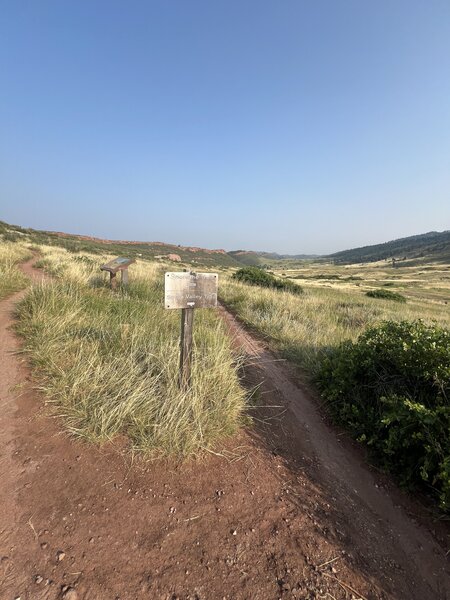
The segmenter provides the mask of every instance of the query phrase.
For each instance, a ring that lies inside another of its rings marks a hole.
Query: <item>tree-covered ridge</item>
[[[450,230],[441,232],[431,232],[402,238],[379,244],[350,249],[323,256],[302,254],[290,255],[267,252],[260,252],[239,250],[227,253],[241,263],[250,266],[275,267],[289,268],[290,263],[297,263],[305,260],[314,261],[326,261],[331,260],[336,263],[347,264],[355,263],[372,262],[395,259],[399,261],[405,260],[420,263],[424,258],[428,262],[450,262]]]
[[[400,260],[404,259],[421,261],[420,259],[426,258],[428,262],[440,262],[449,261],[450,257],[450,230],[440,232],[431,232],[399,239],[380,244],[373,245],[342,251],[330,255],[327,257],[338,263],[348,263],[371,262],[382,260],[389,260],[393,258]]]

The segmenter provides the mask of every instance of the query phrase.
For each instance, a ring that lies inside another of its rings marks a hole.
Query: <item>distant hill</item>
[[[0,220],[0,233],[10,239],[16,239],[22,236],[28,236],[32,243],[62,246],[70,251],[77,252],[106,253],[133,257],[142,256],[142,258],[153,259],[158,256],[170,254],[179,256],[181,261],[213,267],[215,266],[236,267],[241,264],[224,250],[220,249],[211,250],[195,247],[188,247],[160,242],[153,242],[110,240],[74,234],[37,230],[10,225]]]
[[[228,253],[237,261],[246,265],[257,266],[288,266],[289,262],[308,260],[320,261],[329,260],[339,264],[347,264],[396,259],[401,261],[405,260],[410,264],[424,262],[450,262],[450,230],[440,232],[431,232],[398,239],[384,243],[346,250],[323,256],[302,254],[290,255],[267,252],[246,251],[244,250],[232,251]]]
[[[240,250],[227,252],[222,249],[208,249],[170,244],[161,242],[146,242],[102,239],[88,236],[23,228],[0,221],[0,234],[10,239],[16,239],[24,235],[29,237],[30,242],[62,246],[74,252],[106,253],[133,257],[140,256],[149,259],[168,254],[177,254],[183,262],[209,266],[238,267],[243,265],[264,267],[295,268],[302,261],[332,261],[338,264],[347,264],[396,259],[411,265],[423,262],[443,262],[450,263],[450,230],[439,232],[433,232],[402,238],[384,243],[342,251],[325,256],[302,254],[290,255],[271,252]]]
[[[302,260],[320,258],[316,255],[312,255],[302,254],[294,255],[280,254],[272,252],[263,252],[240,250],[227,252],[228,254],[241,263],[250,266],[255,266],[272,265],[278,261],[297,260]]]
[[[325,258],[333,260],[336,263],[346,264],[366,262],[372,262],[395,258],[401,260],[407,260],[409,264],[424,262],[450,262],[450,230],[440,232],[429,232],[424,234],[411,236],[390,241],[385,243],[373,245],[342,251],[329,255]]]

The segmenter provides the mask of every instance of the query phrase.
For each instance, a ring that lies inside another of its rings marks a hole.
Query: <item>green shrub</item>
[[[263,269],[256,267],[245,267],[240,269],[233,274],[233,278],[239,281],[252,285],[286,291],[296,294],[300,294],[303,293],[303,289],[297,284],[289,280],[281,280]]]
[[[426,325],[422,321],[406,322],[387,321],[362,333],[356,343],[346,341],[323,358],[318,377],[319,387],[331,414],[359,440],[367,445],[384,468],[395,474],[403,485],[411,486],[428,484],[438,495],[443,509],[450,510],[450,331],[435,325]]]
[[[3,233],[3,239],[4,241],[13,242],[13,243],[16,242],[21,239],[20,233],[19,235],[18,233],[11,231],[5,231],[7,232]]]
[[[393,292],[389,290],[381,289],[377,289],[375,290],[371,290],[366,293],[367,297],[376,298],[386,299],[398,302],[405,303],[407,299],[402,295],[396,292]]]
[[[327,280],[339,280],[341,279],[340,275],[336,274],[318,274],[316,275],[312,275],[311,277],[312,279]]]

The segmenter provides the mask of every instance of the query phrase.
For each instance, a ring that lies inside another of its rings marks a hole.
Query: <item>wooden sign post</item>
[[[180,369],[179,378],[180,389],[186,391],[190,388],[191,382],[192,349],[194,308],[217,308],[218,275],[213,273],[197,273],[184,271],[186,272],[170,272],[165,274],[165,309],[181,309]]]
[[[181,311],[181,326],[180,349],[179,385],[181,389],[186,390],[190,388],[191,382],[192,347],[193,333],[194,308],[183,308]]]

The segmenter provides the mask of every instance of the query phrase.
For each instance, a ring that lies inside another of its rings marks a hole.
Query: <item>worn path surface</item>
[[[172,461],[134,462],[112,445],[99,450],[61,434],[62,422],[49,416],[39,394],[34,391],[20,354],[14,354],[20,345],[10,328],[19,294],[0,303],[0,380],[1,384],[0,469],[0,599],[133,600],[137,599],[200,600],[356,599],[443,600],[449,597],[445,550],[428,531],[406,513],[403,496],[389,488],[366,468],[360,456],[323,422],[308,394],[296,383],[288,369],[251,336],[228,313],[222,312],[239,347],[243,347],[250,359],[245,375],[251,384],[263,382],[259,393],[269,407],[255,413],[256,427],[229,440],[217,453],[182,465]],[[27,263],[23,269],[36,280],[42,276]],[[409,513],[415,508],[412,503],[405,505]]]
[[[443,538],[444,547],[437,543],[429,531],[408,515],[402,502],[415,509],[401,494],[385,488],[362,460],[361,453],[342,443],[336,431],[326,424],[310,391],[304,388],[284,361],[277,359],[262,342],[246,330],[233,315],[222,307],[224,317],[239,346],[243,348],[248,356],[253,357],[266,383],[279,398],[279,403],[288,410],[287,420],[290,424],[291,434],[298,446],[298,457],[308,457],[310,462],[309,471],[334,499],[336,508],[346,517],[348,525],[347,535],[351,535],[352,543],[356,551],[388,565],[389,561],[402,566],[405,576],[405,586],[411,598],[438,597],[448,597],[450,581],[445,546],[450,540]],[[389,579],[393,575],[388,567],[385,574]]]
[[[17,500],[17,487],[20,473],[22,469],[15,463],[14,456],[16,451],[14,430],[15,432],[17,409],[16,398],[26,380],[27,373],[20,358],[15,354],[19,349],[19,343],[16,337],[10,329],[13,321],[13,313],[15,305],[26,292],[24,290],[0,302],[0,483],[0,547],[3,553],[0,557],[0,594],[17,575],[13,563],[9,561],[6,550],[11,546],[19,516]],[[39,281],[43,276],[41,272],[32,268],[34,258],[20,266],[24,272],[35,281]]]

